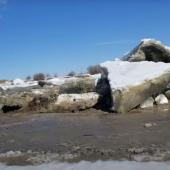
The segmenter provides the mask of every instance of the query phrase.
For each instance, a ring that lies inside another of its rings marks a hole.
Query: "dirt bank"
[[[121,115],[93,110],[89,110],[85,112],[75,113],[71,113],[29,114],[2,114],[0,121],[0,160],[13,164],[20,164],[31,163],[33,156],[40,160],[34,160],[34,162],[42,162],[46,160],[50,161],[56,159],[63,161],[64,160],[70,161],[89,160],[91,161],[100,159],[105,160],[107,159],[120,160],[124,159],[142,161],[157,160],[155,161],[170,160],[170,135],[169,131],[170,127],[170,112],[169,105],[161,108],[155,108],[151,110],[138,110],[134,111],[129,114]]]

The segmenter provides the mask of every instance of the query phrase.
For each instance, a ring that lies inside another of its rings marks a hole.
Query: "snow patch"
[[[65,83],[66,79],[64,78],[54,78],[47,81],[47,82],[52,84],[55,85],[61,85]]]
[[[120,61],[120,58],[115,58],[114,61]]]
[[[18,86],[23,86],[25,84],[24,80],[20,79],[16,79],[13,81],[13,85]]]
[[[99,65],[103,66],[107,68],[109,73],[108,77],[110,81],[111,87],[113,89],[119,89],[126,88],[129,86],[133,86],[138,85],[147,80],[150,80],[162,75],[163,74],[167,72],[170,72],[170,63],[156,62],[158,63],[146,61],[138,62],[118,61],[108,61],[101,64]]]
[[[0,88],[2,88],[4,90],[10,89],[18,87],[26,87],[38,85],[38,81],[25,81],[21,79],[17,78],[19,79],[16,79],[12,81],[6,81],[5,83],[1,84],[0,83]],[[56,78],[52,78],[46,81],[48,83],[53,85],[57,85],[60,86],[66,83],[76,82],[77,81],[81,79],[78,77],[58,77]],[[96,80],[96,83],[101,77],[100,73],[95,75],[88,75],[88,77]],[[35,91],[34,91],[35,93],[37,92]],[[87,76],[86,74],[85,76]],[[37,93],[39,93],[38,91]]]
[[[40,95],[44,94],[45,90],[43,89],[32,89],[32,93],[35,94]]]
[[[151,97],[149,98],[143,102],[140,106],[140,108],[149,108],[153,107],[154,103],[154,99]]]
[[[161,95],[158,95],[155,99],[156,104],[160,105],[161,104],[168,104],[168,100],[166,96],[163,94],[159,94]]]
[[[154,43],[162,45],[161,41],[156,40],[152,38],[145,38],[141,40],[141,42],[146,43],[150,42],[154,42]]]
[[[38,82],[36,81],[25,81],[21,79],[17,78],[19,79],[16,79],[12,81],[6,81],[5,83],[1,84],[0,83],[0,87],[4,90],[10,89],[18,87],[26,87],[38,85]]]
[[[9,151],[5,153],[1,153],[0,156],[0,158],[8,158],[20,156],[22,155],[22,152],[20,151]]]
[[[76,101],[76,102],[84,100],[97,100],[99,96],[98,94],[94,92],[89,92],[91,93],[76,94],[63,94],[59,95],[57,100],[55,104],[58,105],[59,105],[64,102],[67,101],[72,102]]]

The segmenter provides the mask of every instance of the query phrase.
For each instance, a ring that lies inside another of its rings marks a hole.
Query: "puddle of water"
[[[138,162],[120,161],[102,161],[92,162],[82,161],[78,163],[56,163],[44,164],[36,166],[9,166],[2,164],[0,164],[0,170],[170,170],[170,162],[150,162],[144,163]]]

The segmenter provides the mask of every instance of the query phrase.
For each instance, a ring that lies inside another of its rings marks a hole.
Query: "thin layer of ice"
[[[3,170],[126,170],[124,169],[129,170],[168,170],[170,169],[170,165],[169,162],[162,162],[164,163],[156,162],[152,162],[142,163],[138,162],[122,161],[102,161],[92,162],[82,161],[78,163],[56,163],[44,164],[36,166],[7,166],[3,164],[0,164],[0,169]]]

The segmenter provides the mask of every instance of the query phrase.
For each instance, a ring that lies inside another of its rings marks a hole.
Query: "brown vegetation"
[[[42,73],[36,73],[38,74],[34,74],[33,79],[35,81],[45,80],[45,75]]]

